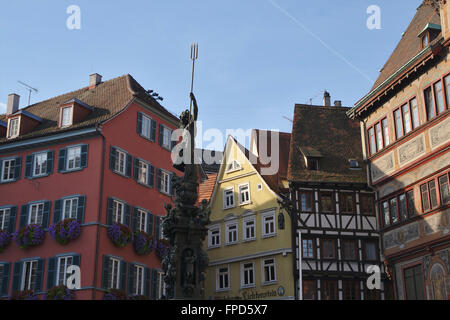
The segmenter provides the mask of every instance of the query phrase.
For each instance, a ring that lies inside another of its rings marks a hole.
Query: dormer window
[[[308,170],[318,171],[319,169],[319,160],[317,159],[312,158],[308,158],[307,161]]]
[[[441,31],[441,26],[437,24],[429,23],[424,27],[424,28],[418,35],[421,39],[423,49],[429,46],[429,45],[433,40],[437,38],[437,37]]]
[[[9,139],[17,137],[19,134],[19,124],[20,118],[14,118],[9,120],[8,133],[8,137]]]
[[[64,127],[71,126],[73,121],[73,108],[72,106],[70,107],[66,107],[62,108],[61,123],[61,127]]]
[[[428,46],[429,42],[429,40],[428,33],[427,33],[423,35],[422,38],[422,48],[426,48]]]
[[[358,161],[354,159],[349,159],[350,169],[361,169],[361,167],[359,165]]]
[[[234,160],[229,164],[227,166],[227,173],[240,170],[241,168],[241,166],[239,162],[235,160]]]

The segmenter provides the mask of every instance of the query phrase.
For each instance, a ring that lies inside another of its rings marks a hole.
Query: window
[[[223,207],[226,209],[234,207],[234,189],[232,188],[228,188],[223,191],[224,203]]]
[[[389,206],[391,222],[393,224],[398,222],[397,207],[397,198],[391,198],[389,202]]]
[[[389,206],[388,201],[384,201],[382,204],[382,210],[383,214],[384,224],[386,226],[390,225],[390,221]]]
[[[303,280],[303,299],[306,300],[316,300],[317,298],[317,287],[316,280]]]
[[[61,122],[61,126],[64,127],[72,125],[72,121],[73,107],[66,107],[62,108]]]
[[[162,135],[161,146],[167,149],[170,149],[171,147],[171,142],[172,130],[164,126],[160,126],[160,130],[162,129],[162,133],[160,132],[160,135]]]
[[[2,161],[2,170],[1,181],[4,182],[12,181],[14,178],[15,159],[8,159],[10,160],[6,160]]]
[[[234,244],[238,242],[238,223],[236,222],[230,222],[232,223],[227,223],[225,227],[226,227],[226,243],[227,245],[232,244]]]
[[[342,213],[354,213],[354,199],[353,194],[349,193],[341,193],[340,196],[340,209]]]
[[[150,117],[142,113],[138,112],[138,123],[137,132],[143,137],[154,142],[156,137],[156,127],[157,129],[156,121],[154,120]]]
[[[436,115],[435,110],[432,93],[432,88],[430,87],[426,89],[425,88],[424,93],[425,103],[427,118],[428,121],[435,117]]]
[[[342,281],[343,291],[343,299],[346,300],[360,300],[360,284],[358,280],[344,280]]]
[[[116,150],[116,158],[114,170],[119,173],[123,174],[124,176],[126,173],[126,153],[123,152],[119,150]]]
[[[422,265],[419,265],[405,269],[404,270],[404,278],[405,288],[406,300],[424,300],[425,296],[424,295],[424,289],[423,276]]]
[[[408,217],[411,217],[415,215],[416,214],[415,205],[414,194],[414,190],[411,190],[406,193],[407,203],[407,207]]]
[[[403,136],[403,129],[402,122],[401,113],[400,109],[398,109],[394,111],[394,118],[396,134],[396,138],[399,139]]]
[[[267,259],[263,260],[263,283],[271,283],[276,282],[276,268],[275,259],[273,258],[269,259]]]
[[[160,186],[159,191],[160,191],[168,195],[172,194],[171,193],[171,174],[168,172],[164,170],[160,169],[158,169],[159,177],[160,177],[159,182]]]
[[[312,192],[305,191],[301,191],[299,192],[299,196],[300,208],[301,212],[312,212],[313,194]]]
[[[422,38],[422,48],[426,48],[428,46],[429,42],[428,33],[426,33]]]
[[[19,118],[9,119],[8,136],[8,138],[14,138],[18,136],[19,134]]]
[[[308,166],[308,170],[312,170],[315,171],[319,170],[319,161],[318,159],[308,158],[307,161]]]
[[[274,212],[270,212],[262,215],[262,236],[265,237],[274,236],[275,234],[275,214]]]
[[[242,205],[250,203],[250,195],[249,184],[247,184],[239,186],[239,204]]]
[[[389,134],[389,130],[387,118],[386,118],[381,121],[383,136],[384,146],[386,146],[390,144]]]
[[[74,146],[76,147],[71,147],[67,148],[67,159],[66,170],[71,170],[80,169],[81,167],[81,146]]]
[[[336,253],[335,244],[334,240],[330,239],[322,239],[321,243],[322,251],[322,258],[325,259],[333,259],[336,257]]]
[[[437,110],[437,114],[439,114],[445,111],[444,93],[443,92],[442,83],[443,82],[439,81],[434,84],[434,93]]]
[[[34,290],[37,286],[38,264],[38,260],[33,260],[29,261],[25,261],[23,264],[23,268],[21,286],[21,290]]]
[[[64,199],[63,204],[63,210],[62,219],[76,219],[77,217],[78,203],[78,198],[72,198],[70,199]]]
[[[219,247],[220,245],[220,226],[213,226],[215,227],[210,227],[209,232],[208,239],[208,243],[210,248],[215,247]]]
[[[33,172],[33,176],[41,176],[47,174],[47,161],[48,153],[46,152],[42,152],[44,153],[38,153],[34,155],[34,164],[33,168],[34,168]]]
[[[231,161],[231,163],[227,165],[227,169],[226,171],[227,173],[235,171],[241,170],[241,166],[239,162],[235,160]]]
[[[422,202],[422,208],[423,212],[426,212],[435,208],[438,206],[437,196],[436,189],[436,184],[434,180],[432,180],[427,183],[420,186]]]
[[[321,291],[321,299],[324,300],[337,300],[338,298],[337,281],[335,280],[322,280],[321,283],[322,286]]]
[[[67,268],[73,264],[73,257],[71,256],[65,256],[67,257],[62,257],[58,258],[57,276],[56,283],[58,286],[61,285],[66,285],[67,278],[70,276],[67,272]]]
[[[369,143],[370,154],[372,155],[376,153],[376,141],[374,132],[374,128],[370,128],[368,131]]]
[[[41,203],[37,204],[31,204],[29,208],[29,211],[28,224],[32,224],[41,225],[43,220],[44,207],[44,203]]]
[[[349,159],[350,169],[361,169],[361,167],[359,165],[358,160],[353,159]]]
[[[256,223],[256,219],[255,217],[251,217],[249,218],[245,218],[243,221],[243,240],[245,241],[254,240],[256,237],[256,227],[255,229]]]
[[[383,147],[383,136],[381,127],[381,123],[377,123],[375,126],[376,137],[377,143],[377,151],[380,151]]]
[[[403,122],[404,134],[405,134],[409,133],[412,129],[411,118],[409,105],[407,104],[406,104],[401,107],[402,113]]]
[[[138,161],[138,174],[137,181],[140,183],[144,184],[148,184],[148,164],[142,161]]]
[[[217,269],[217,276],[216,291],[221,291],[226,290],[230,288],[230,279],[229,270],[228,266],[226,267],[222,267]]]
[[[136,229],[137,231],[148,232],[147,229],[147,222],[148,214],[146,211],[139,209],[137,209],[136,216]]]
[[[245,263],[241,264],[241,287],[251,287],[255,285],[254,278],[254,264],[252,263]]]
[[[144,267],[138,265],[134,265],[133,267],[134,269],[132,283],[132,294],[137,295],[144,295],[144,281],[145,277],[144,274],[145,270]]]
[[[124,213],[125,207],[124,203],[121,202],[116,200],[113,200],[113,222],[119,223],[122,224],[124,219]]]
[[[312,239],[302,239],[302,258],[307,259],[309,258],[310,259],[315,257],[314,252],[314,243]]]
[[[377,255],[377,244],[376,242],[366,241],[367,242],[363,242],[364,248],[364,259],[367,261],[376,261],[378,260]]]
[[[322,192],[321,195],[321,202],[322,212],[333,212],[335,211],[334,208],[333,193],[329,192]]]
[[[446,95],[446,101],[447,109],[450,105],[450,74],[444,78],[444,82]]]
[[[344,260],[357,260],[357,253],[356,246],[356,242],[352,240],[342,240],[342,255]]]
[[[411,112],[413,129],[414,129],[418,128],[420,124],[419,117],[419,113],[418,109],[417,100],[418,99],[414,98],[410,101]]]
[[[9,225],[10,221],[10,217],[11,209],[9,208],[2,208],[4,209],[0,209],[0,230],[8,230]]]
[[[374,215],[374,199],[372,195],[360,194],[359,198],[360,204],[360,213],[363,215]]]
[[[401,194],[398,198],[398,208],[399,218],[403,221],[407,219],[407,205],[406,196],[405,194]]]
[[[120,289],[120,260],[114,258],[110,258],[109,278],[108,279],[108,288],[111,289]]]
[[[450,203],[449,183],[448,175],[446,174],[444,175],[439,177],[438,179],[440,194],[441,203],[442,205]]]

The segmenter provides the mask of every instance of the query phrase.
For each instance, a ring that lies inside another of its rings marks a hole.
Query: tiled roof
[[[300,182],[353,183],[366,183],[366,173],[363,161],[361,146],[361,135],[359,122],[348,118],[345,114],[350,108],[340,107],[330,107],[307,105],[295,105],[292,135],[290,146],[290,152],[288,172],[288,180]],[[304,158],[305,151],[301,150],[314,150],[315,155],[320,154],[318,171],[308,170]],[[349,159],[353,159],[357,160],[362,169],[354,170],[350,169]]]
[[[199,203],[204,199],[205,199],[209,201],[212,195],[214,188],[216,180],[218,174],[216,173],[212,173],[214,174],[208,174],[206,179],[202,182],[201,182],[199,186],[198,199],[198,203]]]
[[[111,118],[122,110],[135,98],[140,98],[158,110],[163,112],[178,122],[178,118],[172,114],[159,104],[156,100],[146,93],[146,90],[130,75],[129,74],[104,82],[98,85],[92,90],[87,87],[55,97],[35,104],[22,109],[20,109],[43,119],[42,123],[31,132],[13,139],[0,138],[0,143],[22,140],[34,137],[78,129],[95,125]],[[67,128],[62,128],[58,127],[59,111],[59,106],[66,102],[75,99],[79,100],[95,109],[82,121]],[[0,121],[6,121],[6,115],[0,115]]]
[[[429,23],[436,25],[440,25],[441,23],[440,17],[436,10],[428,3],[431,1],[424,1],[418,8],[416,13],[395,49],[382,69],[371,90],[371,91],[375,89],[414,57],[423,49],[421,40],[418,36],[427,25]],[[439,35],[438,37],[435,41],[439,40]]]

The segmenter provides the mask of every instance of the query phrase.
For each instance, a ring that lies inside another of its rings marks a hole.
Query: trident
[[[191,87],[191,91],[189,92],[193,92],[194,78],[195,62],[198,58],[198,43],[196,43],[191,45],[191,54],[190,58],[192,61],[192,74]],[[190,117],[192,113],[192,100],[191,98],[190,105]]]

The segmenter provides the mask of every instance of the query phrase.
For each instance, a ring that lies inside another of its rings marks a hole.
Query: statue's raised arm
[[[191,91],[190,96],[190,97],[193,103],[194,107],[194,121],[197,121],[198,113],[198,107],[196,99],[194,94]]]

